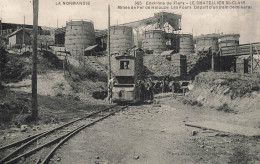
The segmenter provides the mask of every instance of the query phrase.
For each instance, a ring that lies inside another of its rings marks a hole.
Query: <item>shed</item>
[[[9,35],[9,45],[11,46],[15,45],[19,45],[23,44],[23,31],[24,29],[20,29],[15,31]],[[29,31],[25,29],[24,35],[24,44],[26,45],[30,45],[31,43],[32,37],[31,39],[30,33]]]

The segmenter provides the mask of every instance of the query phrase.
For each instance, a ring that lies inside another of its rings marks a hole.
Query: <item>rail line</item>
[[[15,163],[21,159],[24,159],[29,157],[34,153],[41,150],[43,148],[45,148],[56,143],[58,143],[50,152],[43,161],[43,163],[47,163],[55,151],[56,150],[65,142],[71,137],[83,129],[91,126],[99,122],[121,110],[126,108],[128,106],[121,107],[115,106],[111,106],[113,107],[106,108],[97,112],[88,115],[65,124],[51,130],[40,133],[30,137],[10,144],[2,147],[1,146],[0,150],[2,150],[14,147],[18,145],[23,144],[22,145],[10,153],[2,159],[1,158],[0,164],[5,163]],[[42,142],[45,144],[40,144],[38,147],[38,142]],[[25,152],[25,148],[29,149],[29,151]],[[72,128],[68,130],[64,128]],[[37,163],[40,163],[40,158],[39,160]],[[92,120],[87,120],[87,119],[91,119]],[[37,145],[36,143],[37,140]]]

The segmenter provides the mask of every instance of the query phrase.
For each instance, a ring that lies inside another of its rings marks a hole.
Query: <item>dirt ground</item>
[[[164,164],[182,163],[260,163],[260,137],[249,137],[216,131],[206,130],[185,126],[186,122],[211,121],[239,125],[245,121],[234,113],[227,113],[204,107],[192,106],[183,104],[180,98],[175,99],[166,95],[156,99],[156,104],[145,104],[138,106],[130,106],[123,111],[94,125],[94,126],[84,130],[67,141],[56,153],[52,159],[51,163],[85,163],[105,164],[130,163]],[[88,105],[82,102],[77,103],[72,101],[64,103],[62,99],[49,100],[50,97],[41,96],[40,105],[45,108],[52,109],[39,114],[42,116],[40,123],[30,125],[27,131],[22,132],[17,128],[13,128],[1,130],[0,139],[0,145],[5,145],[11,142],[58,126],[72,119],[78,118],[84,113],[88,113],[97,109],[97,105]],[[43,121],[51,116],[58,119],[44,123]],[[70,104],[74,104],[74,109],[69,110]],[[45,102],[49,102],[47,107]]]
[[[235,115],[214,110],[209,110],[202,107],[184,105],[175,99],[169,97],[160,99],[160,105],[153,105],[153,104],[137,106],[130,106],[125,110],[101,122],[90,128],[84,130],[79,134],[75,136],[59,149],[53,158],[51,163],[97,163],[101,164],[116,163],[145,163],[149,164],[170,163],[260,163],[260,137],[248,137],[214,131],[199,129],[185,126],[185,122],[207,121],[211,120],[222,121],[230,115]]]

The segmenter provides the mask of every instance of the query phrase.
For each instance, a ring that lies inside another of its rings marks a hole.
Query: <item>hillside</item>
[[[104,99],[106,95],[99,95],[93,98],[93,95],[97,95],[96,92],[106,91],[106,75],[99,72],[91,68],[87,65],[78,64],[74,65],[77,61],[72,59],[71,57],[64,63],[64,56],[58,56],[49,51],[38,51],[37,62],[38,62],[37,77],[37,90],[39,99],[39,112],[41,116],[40,120],[49,122],[48,114],[51,109],[59,110],[60,105],[55,103],[64,103],[69,105],[64,110],[74,109],[75,108],[73,104],[82,104],[78,106],[85,106],[101,104],[106,104],[106,101],[99,99]],[[31,83],[32,61],[32,56],[31,52],[17,53],[1,53],[0,64],[1,68],[0,73],[0,116],[0,128],[6,128],[5,124],[11,122],[9,125],[19,124],[24,123],[29,121],[28,117],[31,111]],[[52,119],[56,120],[57,115],[53,115]],[[57,104],[50,107],[48,106],[51,104]]]
[[[195,80],[193,84],[193,89],[185,95],[184,102],[193,105],[200,104],[206,108],[209,109],[221,111],[232,114],[230,116],[230,120],[235,119],[242,124],[247,126],[260,127],[260,122],[259,118],[260,112],[259,108],[260,92],[260,74],[244,74],[225,72],[203,72],[198,75]]]

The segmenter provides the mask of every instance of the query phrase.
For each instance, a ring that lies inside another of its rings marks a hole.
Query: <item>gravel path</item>
[[[222,119],[226,115],[216,111],[207,111],[198,107],[184,106],[177,101],[171,99],[171,103],[165,104],[161,98],[161,104],[159,108],[154,105],[130,106],[128,109],[113,116],[103,121],[88,129],[86,129],[74,137],[58,150],[53,158],[51,163],[105,163],[124,163],[134,164],[145,163],[149,164],[180,163],[255,163],[260,162],[260,139],[232,135],[230,134],[198,129],[185,126],[185,122],[190,121],[208,121],[212,118],[221,117]]]

